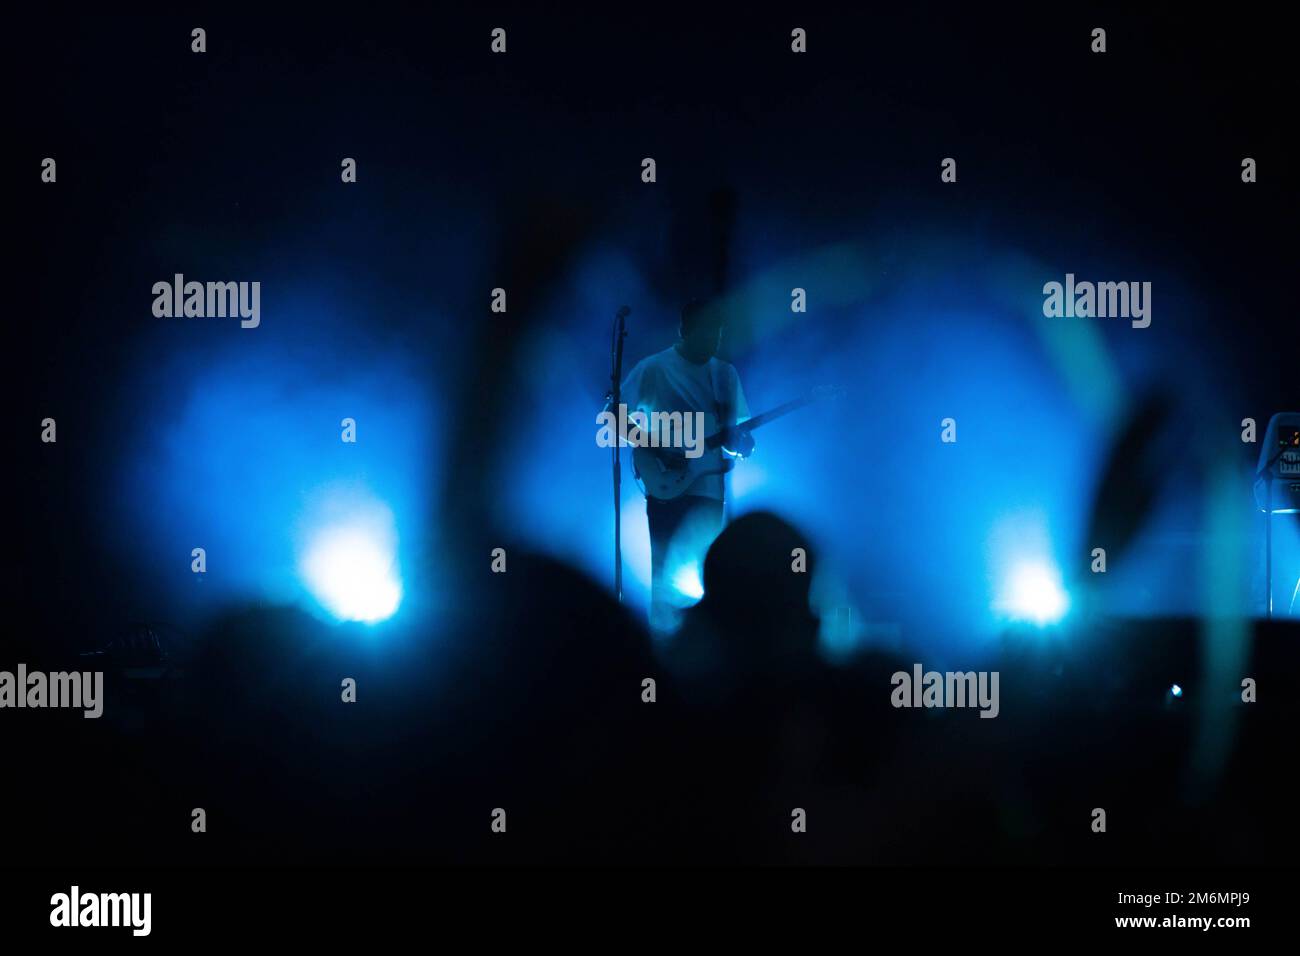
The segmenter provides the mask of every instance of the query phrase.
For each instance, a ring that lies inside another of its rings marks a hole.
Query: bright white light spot
[[[687,562],[677,568],[672,577],[672,585],[680,594],[693,600],[698,600],[703,597],[704,591],[698,564],[694,562]]]
[[[1181,686],[1175,683],[1171,687],[1171,692],[1174,697],[1181,697],[1183,692]]]
[[[1010,574],[1000,605],[1001,610],[1012,619],[1033,622],[1041,626],[1059,621],[1068,609],[1068,599],[1055,568],[1044,562],[1018,564]]]
[[[402,598],[402,588],[396,569],[396,560],[390,537],[364,525],[344,525],[327,528],[313,538],[303,558],[302,569],[307,585],[320,603],[331,613],[342,620],[372,622],[387,618],[397,610]]]

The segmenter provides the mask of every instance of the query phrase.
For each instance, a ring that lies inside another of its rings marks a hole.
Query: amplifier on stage
[[[1261,449],[1255,487],[1255,497],[1260,510],[1272,514],[1300,514],[1300,413],[1278,413],[1271,417]]]
[[[1261,449],[1255,484],[1255,496],[1258,506],[1265,514],[1265,568],[1266,614],[1272,618],[1274,610],[1273,553],[1273,516],[1279,514],[1300,515],[1300,413],[1278,413],[1271,417]],[[1300,579],[1292,592],[1287,614],[1294,610],[1296,598],[1300,593]]]

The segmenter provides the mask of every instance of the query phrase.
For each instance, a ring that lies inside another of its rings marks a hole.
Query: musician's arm
[[[613,430],[624,447],[633,447],[639,444],[637,437],[641,431],[632,417],[638,409],[642,395],[643,379],[645,375],[644,361],[634,366],[632,370],[620,386],[619,401],[626,410],[623,414],[614,405],[612,397],[607,401],[604,411],[612,414],[615,424]]]
[[[743,459],[752,456],[756,446],[751,434],[744,426],[750,414],[744,391],[738,376],[733,369],[733,397],[732,406],[739,421],[729,427],[723,442],[723,452],[730,457]]]
[[[621,444],[625,447],[636,447],[639,443],[638,437],[641,433],[641,429],[633,419],[633,415],[638,413],[638,409],[631,405],[624,399],[622,403],[627,410],[625,417],[619,413],[619,409],[614,407],[612,401],[607,401],[602,413],[608,413],[614,421],[613,432],[622,440]]]

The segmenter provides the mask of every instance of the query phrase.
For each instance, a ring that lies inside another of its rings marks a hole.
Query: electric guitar
[[[668,501],[681,495],[703,474],[724,474],[734,467],[735,459],[719,452],[730,430],[724,429],[715,432],[704,439],[703,445],[706,453],[694,458],[686,457],[686,448],[634,446],[632,454],[633,471],[646,496]],[[844,389],[833,386],[820,386],[804,396],[785,403],[736,425],[735,431],[746,433],[812,403],[842,396]]]

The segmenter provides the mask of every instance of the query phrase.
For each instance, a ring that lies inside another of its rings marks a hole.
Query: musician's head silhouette
[[[718,351],[725,319],[721,309],[713,302],[692,298],[684,306],[681,313],[679,352],[688,360],[699,363],[705,362]]]

